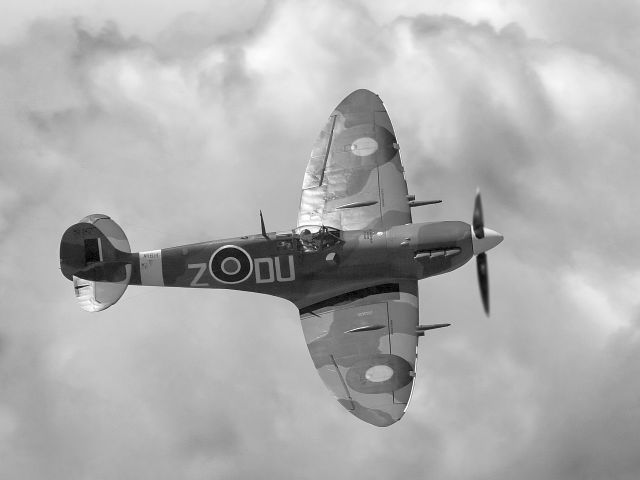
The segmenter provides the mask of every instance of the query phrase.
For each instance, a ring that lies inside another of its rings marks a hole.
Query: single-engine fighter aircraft
[[[357,417],[375,426],[388,426],[401,419],[408,405],[415,377],[418,339],[426,331],[449,324],[418,325],[418,280],[455,270],[476,255],[482,302],[488,315],[489,305],[486,251],[500,243],[504,237],[484,226],[480,195],[476,194],[472,225],[458,221],[412,224],[411,207],[436,203],[441,200],[420,201],[408,194],[399,148],[387,111],[378,96],[367,90],[357,90],[345,98],[333,111],[313,147],[303,183],[297,227],[291,231],[267,233],[260,213],[262,233],[132,254],[125,233],[110,217],[98,214],[90,215],[66,230],[60,244],[60,264],[63,275],[72,281],[80,306],[87,311],[101,311],[116,303],[129,285],[229,289],[273,295],[293,302],[299,310],[303,333],[318,374],[343,407]]]

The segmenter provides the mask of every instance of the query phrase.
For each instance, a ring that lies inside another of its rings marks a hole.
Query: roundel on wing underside
[[[410,374],[412,370],[411,365],[404,359],[396,355],[388,354],[377,354],[355,363],[347,372],[346,377],[346,381],[349,387],[358,392],[367,394],[390,393],[407,385],[411,382],[412,378]]]
[[[350,149],[352,153],[358,156],[366,156],[370,155],[374,153],[378,150],[379,146],[377,141],[373,138],[369,137],[361,137],[352,142]]]
[[[333,153],[339,155],[343,152],[352,153],[354,161],[357,159],[364,161],[374,158],[376,164],[381,165],[393,159],[397,152],[397,145],[395,137],[390,131],[383,127],[377,125],[373,126],[373,133],[371,124],[361,124],[343,130],[337,134],[333,141],[332,149]]]

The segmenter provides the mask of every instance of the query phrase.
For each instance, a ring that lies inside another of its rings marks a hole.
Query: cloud
[[[184,478],[280,476],[350,478],[403,476],[522,478],[637,478],[638,372],[637,260],[632,247],[639,241],[634,214],[638,105],[638,72],[609,47],[631,36],[614,13],[598,29],[610,33],[605,42],[587,41],[588,21],[580,28],[549,19],[534,7],[526,16],[520,7],[490,3],[472,19],[463,15],[464,2],[453,2],[454,11],[426,12],[406,3],[282,2],[246,3],[246,19],[227,10],[185,13],[151,36],[113,22],[97,27],[88,19],[38,20],[20,38],[0,48],[0,143],[3,157],[0,180],[0,244],[3,249],[0,318],[0,432],[1,472],[11,478]],[[475,185],[482,187],[488,224],[505,234],[506,240],[490,257],[493,318],[482,320],[473,266],[421,283],[422,319],[454,320],[455,326],[421,340],[418,384],[409,413],[396,427],[374,431],[346,415],[315,376],[292,305],[277,300],[238,293],[131,288],[117,306],[91,319],[74,305],[70,286],[57,272],[57,243],[65,227],[90,212],[106,212],[124,227],[136,251],[243,234],[258,228],[257,209],[263,208],[269,229],[289,229],[295,219],[300,185],[310,147],[331,109],[352,89],[364,87],[378,92],[389,109],[401,147],[411,193],[423,198],[444,198],[445,204],[415,211],[415,220],[470,219]],[[565,16],[577,9],[575,1],[557,4]]]

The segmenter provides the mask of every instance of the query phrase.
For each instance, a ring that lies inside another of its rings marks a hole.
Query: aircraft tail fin
[[[129,243],[122,229],[106,215],[94,214],[86,217],[67,229],[62,237],[60,247],[60,265],[63,275],[74,283],[76,298],[84,310],[94,312],[103,310],[116,303],[124,293],[130,281],[132,257]]]

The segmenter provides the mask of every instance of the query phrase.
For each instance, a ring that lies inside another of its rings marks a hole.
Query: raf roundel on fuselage
[[[209,270],[214,279],[222,283],[229,284],[236,284],[244,281],[253,273],[253,262],[251,257],[243,248],[233,245],[225,245],[216,250],[209,260]]]

